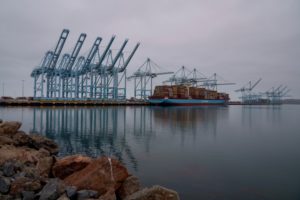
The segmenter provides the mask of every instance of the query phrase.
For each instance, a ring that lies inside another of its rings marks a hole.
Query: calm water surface
[[[18,120],[23,122],[22,129],[27,132],[39,133],[53,139],[61,145],[60,155],[67,155],[77,153],[83,153],[91,156],[110,155],[119,159],[127,166],[130,172],[138,176],[144,186],[158,184],[177,190],[183,200],[213,199],[220,200],[243,199],[247,200],[258,199],[300,199],[300,105],[284,105],[282,106],[240,106],[218,107],[121,107],[73,108],[69,107],[47,108],[6,108],[0,107],[0,118],[7,120]]]

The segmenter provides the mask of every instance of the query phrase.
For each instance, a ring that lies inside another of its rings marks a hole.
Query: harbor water
[[[80,153],[95,157],[102,155],[109,155],[117,158],[127,167],[132,174],[138,176],[143,186],[158,184],[176,190],[182,199],[187,200],[211,199],[216,200],[220,199],[225,200],[242,199],[246,200],[259,199],[281,200],[300,199],[300,105],[266,106],[193,107],[120,106],[92,107],[0,107],[0,118],[4,120],[14,120],[23,122],[22,128],[25,132],[42,134],[56,141],[60,146],[60,155],[67,155]]]

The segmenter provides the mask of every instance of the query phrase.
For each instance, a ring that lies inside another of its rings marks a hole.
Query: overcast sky
[[[62,53],[69,52],[75,44],[79,34],[83,32],[87,34],[86,41],[81,52],[87,52],[97,36],[102,37],[104,46],[114,33],[117,37],[113,48],[118,48],[126,37],[129,41],[126,51],[130,51],[138,41],[142,43],[127,69],[129,74],[136,70],[148,56],[167,71],[175,71],[183,65],[189,68],[196,68],[208,77],[215,72],[230,82],[235,82],[237,85],[219,88],[229,92],[234,100],[238,95],[233,91],[251,80],[263,79],[255,89],[257,91],[265,91],[273,86],[286,85],[290,88],[293,98],[300,98],[300,0],[294,0],[178,0],[110,0],[106,1],[96,0],[48,0],[33,1],[7,0],[1,0],[0,15],[0,69],[1,97],[3,82],[6,96],[21,96],[22,80],[25,80],[25,95],[33,96],[33,82],[30,74],[33,68],[40,63],[46,51],[54,48],[63,28],[69,29],[70,33]],[[133,88],[128,88],[128,93],[133,94]],[[168,77],[160,77],[156,82],[166,79]]]

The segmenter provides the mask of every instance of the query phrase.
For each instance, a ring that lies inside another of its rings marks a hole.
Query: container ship
[[[171,105],[183,106],[198,105],[227,105],[230,99],[228,93],[221,93],[214,90],[209,90],[205,88],[188,86],[184,85],[163,85],[155,87],[154,94],[150,96],[148,100],[150,104],[166,106]]]

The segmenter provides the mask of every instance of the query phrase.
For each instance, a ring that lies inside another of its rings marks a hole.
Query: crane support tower
[[[145,62],[138,68],[138,70],[128,77],[128,81],[134,79],[134,98],[137,99],[146,99],[150,96],[152,95],[153,87],[153,79],[158,76],[160,75],[173,74],[173,72],[157,72],[162,68],[159,66],[149,58],[147,58]]]
[[[196,87],[202,87],[211,90],[217,91],[217,86],[220,85],[233,85],[236,83],[231,83],[227,81],[226,81],[215,73],[210,77],[207,77],[198,70],[195,68],[192,70],[190,70],[184,66],[182,66],[179,70],[172,75],[169,79],[163,82],[164,83],[169,83],[172,85],[184,85]]]
[[[247,84],[240,88],[234,91],[237,92],[241,92],[241,95],[243,96],[240,97],[242,101],[243,104],[258,104],[262,98],[263,97],[259,94],[254,93],[252,90],[259,84],[262,79],[260,78],[253,84],[250,80]]]
[[[112,48],[111,48],[116,36],[113,36],[103,50],[101,49],[102,37],[97,37],[87,55],[80,55],[80,52],[83,46],[87,36],[85,33],[80,34],[75,46],[71,52],[62,53],[63,48],[69,35],[69,30],[65,29],[64,28],[54,49],[47,51],[40,64],[32,70],[31,76],[34,80],[34,99],[63,100],[122,100],[126,99],[126,69],[132,59],[140,44],[141,43],[136,44],[131,52],[127,55],[125,51],[124,51],[129,39],[125,40],[115,55]]]

